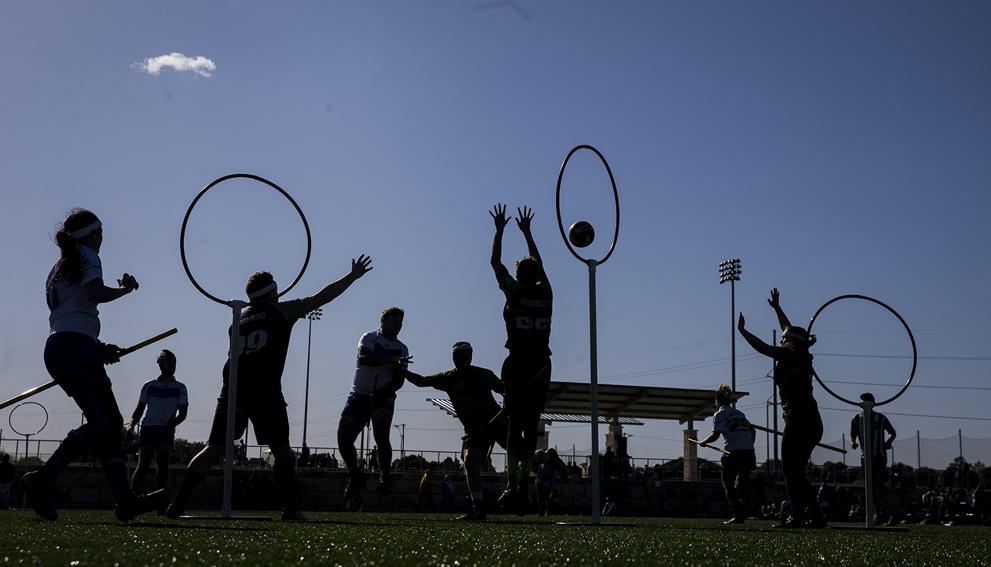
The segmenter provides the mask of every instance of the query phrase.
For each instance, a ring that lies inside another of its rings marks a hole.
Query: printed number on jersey
[[[536,318],[524,316],[514,316],[515,324],[515,328],[523,330],[547,331],[550,327],[551,318]]]
[[[245,337],[243,335],[239,337],[239,354],[250,354],[258,351],[266,346],[268,335],[266,331],[258,330],[251,333]]]

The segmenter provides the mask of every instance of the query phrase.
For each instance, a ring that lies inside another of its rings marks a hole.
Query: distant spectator
[[[536,480],[538,515],[548,516],[555,499],[555,477],[559,476],[566,481],[568,477],[567,467],[558,455],[555,449],[551,448],[545,451],[541,450],[536,451],[534,458],[534,469]]]
[[[617,508],[617,504],[612,498],[607,496],[603,507],[602,514],[607,516],[611,515],[615,515]]]
[[[415,506],[415,511],[420,511],[421,507],[424,507],[431,512],[435,510],[433,499],[431,485],[431,479],[430,468],[423,469],[424,470],[419,483],[418,494],[418,500]]]
[[[451,511],[454,507],[454,491],[453,486],[447,474],[444,474],[441,484],[441,488],[442,506],[445,511]]]

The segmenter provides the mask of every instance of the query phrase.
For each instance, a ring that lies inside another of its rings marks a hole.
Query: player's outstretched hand
[[[133,291],[139,288],[139,283],[133,275],[126,273],[125,272],[121,278],[116,281],[120,287],[125,288],[129,292]]]
[[[780,307],[779,298],[779,292],[777,288],[772,288],[770,293],[770,297],[767,301],[772,308],[777,309]]]
[[[360,255],[356,260],[352,259],[351,275],[356,279],[357,279],[363,276],[364,274],[373,269],[371,265],[371,257],[364,255]]]
[[[413,355],[406,356],[396,356],[396,363],[405,366],[413,363]]]
[[[116,345],[107,343],[101,343],[101,355],[103,364],[114,364],[120,361],[120,354],[123,349]]]
[[[497,232],[503,230],[510,220],[506,215],[506,205],[497,203],[489,213],[492,218],[493,218]]]
[[[518,226],[522,232],[529,233],[531,229],[531,222],[534,216],[533,210],[526,206],[517,209],[518,214],[516,220]]]
[[[745,318],[742,312],[740,312],[738,318],[737,327],[739,331],[744,331],[745,329],[746,323]]]

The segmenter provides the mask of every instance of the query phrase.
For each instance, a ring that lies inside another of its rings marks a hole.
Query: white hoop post
[[[873,483],[873,463],[872,455],[873,451],[872,442],[872,418],[874,402],[868,400],[864,400],[860,403],[863,412],[863,416],[861,429],[862,441],[861,445],[864,457],[865,493],[865,524],[867,528],[874,528],[874,520],[873,520],[875,509],[873,495],[874,490]]]
[[[238,300],[233,300],[228,303],[232,310],[232,323],[230,335],[230,358],[228,384],[227,419],[224,471],[222,518],[232,518],[232,484],[234,453],[234,437],[236,420],[238,361],[241,349],[240,338],[240,319],[242,311],[248,304]]]
[[[593,260],[588,260],[589,286],[590,353],[590,390],[591,446],[592,458],[590,468],[590,474],[592,478],[592,511],[591,518],[592,524],[601,524],[600,490],[599,426],[598,390],[597,385],[597,330],[596,307],[596,293],[595,278],[597,262]]]

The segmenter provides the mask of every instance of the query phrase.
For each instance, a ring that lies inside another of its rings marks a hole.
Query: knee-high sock
[[[291,457],[284,457],[282,458],[276,458],[274,465],[274,475],[276,488],[280,496],[284,510],[294,511],[298,509],[298,493],[295,472],[295,459]]]

